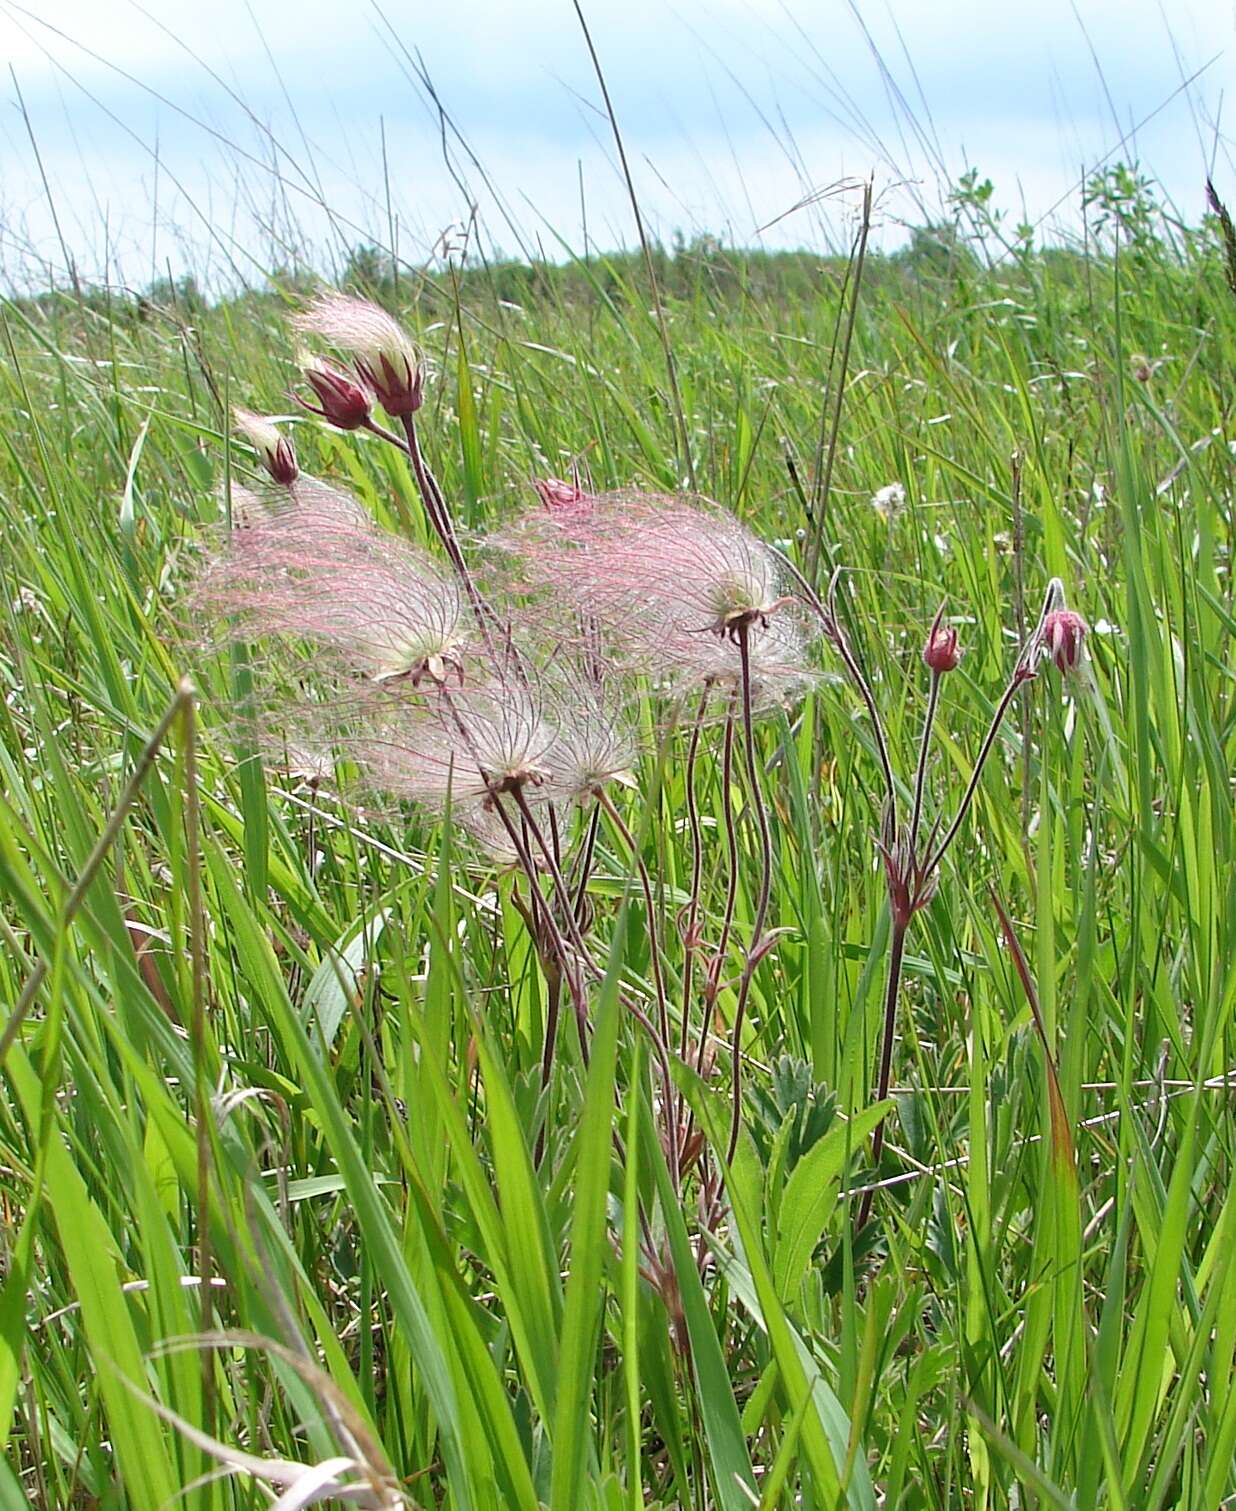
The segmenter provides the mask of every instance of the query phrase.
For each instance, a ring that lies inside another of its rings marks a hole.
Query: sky
[[[260,282],[265,270],[300,256],[329,271],[359,242],[380,243],[414,266],[473,244],[529,257],[635,245],[635,222],[576,0],[43,0],[36,6],[0,0],[0,284],[28,286],[63,280],[70,262],[81,276],[135,286],[190,269],[210,287]],[[991,182],[1010,224],[1025,220],[1061,234],[1080,225],[1079,181],[1101,164],[1135,160],[1187,221],[1200,218],[1207,171],[1225,197],[1236,201],[1236,159],[1224,103],[1236,95],[1236,5],[1230,0],[1169,1],[1143,0],[579,0],[612,101],[640,206],[652,235],[710,235],[738,245],[827,249],[848,245],[861,195],[855,185],[871,177],[876,201],[875,245],[892,248],[944,205],[950,188],[972,167]]]

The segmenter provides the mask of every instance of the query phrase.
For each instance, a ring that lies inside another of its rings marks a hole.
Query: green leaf
[[[608,969],[599,996],[580,1126],[577,1136],[575,1207],[571,1230],[570,1263],[565,1299],[553,1441],[554,1448],[550,1495],[551,1511],[576,1511],[581,1504],[592,1419],[588,1406],[593,1390],[601,1314],[605,1298],[604,1271],[609,1249],[607,1217],[619,1017],[618,989],[625,949],[626,913],[625,905],[615,927]]]
[[[360,988],[359,974],[371,955],[390,915],[391,909],[382,909],[371,918],[354,925],[335,945],[328,948],[306,991],[303,1010],[313,1040],[324,1054],[330,1049],[351,1001],[355,1000]]]

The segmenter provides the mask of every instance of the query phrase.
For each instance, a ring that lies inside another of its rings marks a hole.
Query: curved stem
[[[689,1021],[702,881],[703,856],[702,833],[696,784],[698,755],[704,715],[712,687],[707,684],[702,695],[690,738],[685,766],[685,782],[692,855],[691,888],[684,933],[684,953],[681,1032],[680,1039],[682,1057],[686,1058],[689,1046]]]
[[[597,802],[604,810],[617,829],[630,854],[638,875],[645,902],[651,961],[661,1037],[668,1046],[670,1033],[667,996],[665,985],[651,878],[633,835],[608,794],[602,789],[597,792]],[[673,1088],[667,1086],[667,1098]]]
[[[572,907],[577,922],[582,926],[584,901],[591,874],[599,823],[599,809],[594,807],[587,826],[584,842],[579,855],[578,865],[573,874],[576,889]]]
[[[527,846],[521,824],[517,824],[507,811],[498,793],[491,792],[490,804],[508,834],[520,865],[528,879],[533,909],[553,947],[562,974],[568,985],[580,1027],[581,1047],[585,1055],[584,1028],[587,1016],[582,984],[577,974],[578,966],[567,947],[549,901],[541,890],[537,870]],[[439,698],[449,713],[482,779],[489,781],[471,734],[446,684],[439,685]],[[514,796],[525,824],[530,811],[518,790]],[[561,875],[553,867],[557,882],[561,883]]]
[[[993,748],[1002,722],[1015,696],[1027,678],[1020,665],[1003,693],[987,730],[967,786],[953,821],[920,873],[923,881],[927,880],[938,866],[955,838],[975,795],[983,770]]]
[[[720,941],[709,968],[706,985],[706,1011],[697,1060],[697,1071],[702,1071],[706,1042],[711,1023],[716,995],[732,929],[737,897],[738,859],[737,833],[731,803],[735,722],[738,693],[737,688],[729,701],[723,739],[722,762],[722,807],[725,817],[728,874],[726,899]]]
[[[749,627],[743,624],[738,633],[742,684],[742,708],[747,774],[760,837],[761,865],[758,895],[747,954],[739,986],[732,1036],[732,1113],[727,1162],[732,1162],[737,1146],[741,1123],[741,1035],[754,972],[761,957],[760,950],[770,901],[772,860],[771,834],[756,753],[752,707],[749,644]]]
[[[932,671],[928,704],[921,740],[915,778],[913,809],[909,833],[908,850],[909,864],[914,867],[915,852],[922,814],[925,780],[931,735],[938,705],[941,673]]]

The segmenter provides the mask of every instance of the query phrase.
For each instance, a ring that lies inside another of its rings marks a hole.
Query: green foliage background
[[[788,930],[755,981],[745,1136],[729,1181],[730,1216],[700,1281],[693,1195],[673,1201],[655,1134],[647,1052],[609,989],[598,998],[590,1074],[566,1045],[548,1101],[537,1098],[543,994],[509,891],[460,839],[263,767],[235,730],[254,666],[193,643],[177,595],[218,518],[217,490],[250,461],[223,443],[229,403],[286,413],[294,369],[285,320],[307,280],[275,273],[268,288],[209,304],[189,283],[131,298],[84,290],[4,303],[0,336],[0,996],[10,1013],[37,958],[47,977],[6,1047],[0,1096],[0,1422],[4,1504],[230,1507],[268,1503],[250,1474],[203,1482],[216,1457],[167,1415],[253,1457],[317,1463],[343,1452],[389,1468],[414,1506],[1220,1506],[1236,1486],[1236,1205],[1231,1194],[1236,838],[1233,833],[1233,299],[1215,230],[1167,223],[1129,174],[1097,188],[1094,242],[1057,250],[969,235],[985,213],[982,186],[967,185],[956,222],[919,232],[907,254],[867,261],[828,492],[822,488],[843,310],[855,283],[844,261],[683,245],[656,258],[698,486],[773,540],[820,528],[827,565],[846,567],[847,620],[877,689],[902,771],[911,765],[924,703],[921,637],[942,598],[961,619],[966,659],[946,684],[933,803],[954,803],[1037,596],[1055,574],[1092,625],[1090,683],[1066,698],[1051,670],[1006,731],[935,901],[913,930],[874,1248],[854,1253],[852,1190],[862,1186],[887,921],[873,846],[879,776],[860,707],[833,664],[804,709],[762,731],[777,828],[773,922]],[[407,317],[432,362],[423,434],[465,525],[480,530],[526,499],[530,478],[581,465],[597,486],[681,487],[665,361],[641,261],[627,255],[418,279],[360,252],[346,275]],[[413,486],[395,454],[301,421],[294,428],[303,466],[349,485],[386,524],[415,515]],[[1050,1143],[1044,1058],[999,932],[991,888],[1008,902],[1036,978],[1076,1147],[1076,1172]],[[72,921],[70,891],[184,673],[201,693],[195,718],[183,707]],[[647,969],[640,909],[618,919],[628,868],[607,839],[594,897],[619,972]],[[655,833],[669,935],[686,858],[680,766],[668,766]],[[689,1083],[704,1132],[724,1150],[725,1102]],[[641,1271],[638,1209],[643,1208],[672,1286]],[[889,516],[871,498],[896,481],[906,504]],[[210,1346],[167,1346],[205,1328],[230,1330]]]

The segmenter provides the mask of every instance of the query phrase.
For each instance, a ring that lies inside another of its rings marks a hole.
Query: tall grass
[[[0,974],[7,1011],[0,1110],[0,1183],[7,1223],[0,1311],[0,1484],[7,1504],[224,1507],[317,1493],[295,1464],[367,1503],[460,1506],[1221,1506],[1236,1486],[1236,1207],[1231,1194],[1236,918],[1232,900],[1232,385],[1236,309],[1211,230],[1168,234],[1152,214],[1101,244],[985,260],[947,236],[867,267],[858,304],[836,448],[816,454],[833,416],[844,270],[700,252],[657,269],[697,486],[789,550],[818,531],[826,567],[844,566],[846,629],[874,687],[900,771],[911,771],[924,713],[923,635],[945,598],[968,652],[943,685],[929,811],[964,783],[1041,583],[1058,575],[1093,626],[1089,682],[1065,697],[1047,676],[1004,732],[934,898],[909,935],[887,1141],[878,1170],[867,1165],[889,920],[877,854],[881,776],[861,702],[831,675],[795,714],[758,731],[777,831],[769,918],[786,932],[750,984],[742,1133],[724,1174],[725,1219],[707,1239],[690,1183],[677,1195],[657,1133],[661,1088],[645,1042],[617,1000],[620,974],[646,971],[648,941],[620,838],[604,831],[590,898],[613,940],[586,1067],[569,1038],[541,1095],[545,984],[504,875],[482,865],[452,828],[375,810],[265,759],[234,715],[262,670],[247,653],[191,651],[179,603],[222,484],[247,463],[223,438],[228,405],[286,408],[288,290],[206,304],[59,296],[3,304]],[[508,515],[534,477],[583,464],[598,488],[684,484],[662,338],[639,261],[598,258],[563,271],[487,269],[399,290],[434,369],[422,423],[429,457],[469,531]],[[302,463],[351,487],[393,529],[414,518],[415,482],[394,449],[296,424]],[[688,892],[691,845],[682,771],[667,765],[655,791],[664,928]],[[678,1086],[717,1162],[731,1134],[725,1092],[678,1066]],[[727,794],[711,743],[701,754],[702,825],[719,834]],[[903,509],[872,507],[892,482],[905,485]]]

